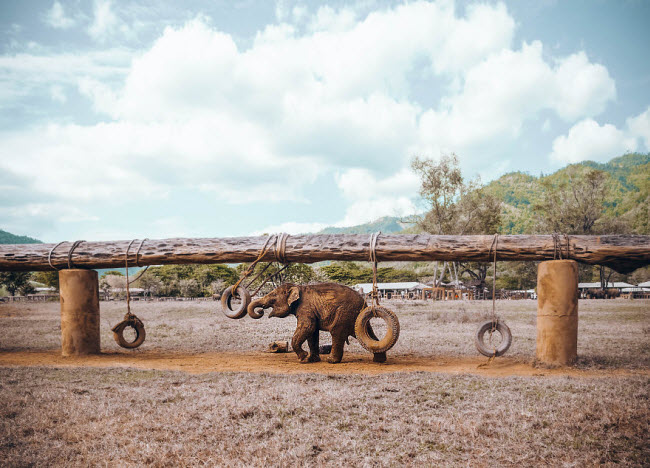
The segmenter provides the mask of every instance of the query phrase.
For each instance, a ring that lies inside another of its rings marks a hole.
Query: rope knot
[[[289,234],[285,233],[281,233],[278,235],[276,235],[276,242],[274,248],[274,255],[277,262],[283,264],[287,264],[288,262],[286,255],[286,242]]]

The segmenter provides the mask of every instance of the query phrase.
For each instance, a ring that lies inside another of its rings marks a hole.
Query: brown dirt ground
[[[279,354],[258,352],[240,353],[211,352],[194,354],[150,351],[125,353],[121,352],[87,356],[62,357],[59,350],[44,351],[0,351],[0,366],[39,366],[61,368],[67,367],[132,368],[138,369],[182,371],[192,374],[201,374],[213,372],[240,372],[286,374],[316,373],[321,374],[350,374],[373,375],[396,372],[426,372],[452,374],[468,374],[491,377],[526,376],[533,377],[554,376],[588,377],[586,378],[639,375],[650,376],[650,369],[579,369],[570,367],[556,368],[537,367],[532,363],[505,357],[498,358],[489,364],[487,358],[447,356],[429,357],[404,356],[390,357],[386,363],[374,363],[367,354],[346,353],[343,363],[333,365],[324,361],[317,363],[299,363],[293,353]]]

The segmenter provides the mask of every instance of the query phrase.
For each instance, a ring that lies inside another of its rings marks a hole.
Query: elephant
[[[268,317],[286,317],[292,313],[297,319],[297,326],[291,342],[292,348],[301,362],[320,362],[319,349],[319,330],[329,331],[332,337],[332,347],[328,362],[339,363],[343,355],[344,345],[350,336],[355,337],[355,323],[359,314],[367,305],[362,296],[352,288],[334,283],[323,283],[308,285],[297,285],[288,283],[280,286],[263,297],[252,301],[248,307],[248,314],[254,318],[259,318],[264,314],[255,309],[273,308]],[[374,353],[373,362],[386,362],[386,352]],[[368,324],[368,334],[372,339],[378,340]],[[309,354],[302,349],[302,343],[308,341]]]

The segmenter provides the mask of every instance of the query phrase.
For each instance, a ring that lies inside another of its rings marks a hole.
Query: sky
[[[26,1],[0,3],[0,229],[46,241],[182,237],[224,237],[276,232],[314,232],[326,226],[353,226],[384,216],[406,216],[424,209],[418,198],[419,181],[409,168],[413,156],[432,158],[455,152],[466,177],[489,181],[513,170],[546,175],[568,164],[585,160],[605,161],[630,151],[650,152],[650,1],[634,0],[472,2],[468,1],[397,2],[364,0],[358,2],[250,1]]]

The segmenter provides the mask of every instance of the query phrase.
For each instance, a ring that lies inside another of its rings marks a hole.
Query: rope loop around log
[[[131,313],[130,306],[130,286],[131,282],[129,279],[129,251],[136,239],[132,239],[128,245],[125,254],[126,285],[126,293],[127,311],[123,321],[116,325],[112,330],[114,333],[114,338],[118,345],[127,349],[133,349],[139,347],[145,340],[146,334],[143,322],[135,315]],[[136,339],[132,342],[127,342],[123,335],[125,327],[132,327],[136,333]],[[141,277],[148,267],[136,277],[135,281]],[[139,245],[142,246],[143,240]],[[136,255],[136,264],[137,262],[137,253]]]
[[[274,248],[274,254],[275,258],[278,263],[285,264],[289,263],[286,256],[286,242],[289,234],[285,233],[281,233],[276,236],[276,242]]]
[[[379,307],[379,293],[377,283],[377,265],[378,263],[376,251],[377,243],[378,238],[382,231],[379,231],[371,234],[369,244],[369,260],[372,264],[373,272],[373,280],[371,296],[372,303],[371,306],[371,310],[374,317],[375,311],[375,307]]]
[[[48,254],[48,263],[51,268],[57,271],[61,269],[55,267],[52,263],[51,258],[52,254],[56,248],[65,242],[66,241],[62,241],[58,243],[53,247],[51,248]]]
[[[68,257],[67,255],[68,263],[68,269],[72,269],[73,267],[72,259],[72,255],[75,249],[82,243],[87,242],[84,240],[78,240],[73,243],[68,252]]]
[[[563,251],[562,253],[563,245],[563,241],[560,237],[562,236],[564,239],[564,243],[566,250],[564,258],[571,259],[571,244],[569,235],[565,233],[560,233],[554,232],[552,235],[554,246],[554,252],[553,259],[556,260],[558,256],[561,261],[563,258]]]
[[[480,353],[489,358],[487,362],[479,365],[479,368],[489,366],[492,361],[497,357],[503,355],[510,347],[512,340],[512,336],[509,327],[503,322],[499,320],[496,311],[496,287],[497,265],[497,254],[499,238],[499,234],[495,232],[489,251],[490,255],[494,249],[493,262],[493,276],[492,305],[491,320],[480,324],[475,335],[475,346]],[[497,330],[502,335],[502,344],[497,348],[492,342],[492,337]],[[489,346],[484,342],[485,332],[489,332]]]

